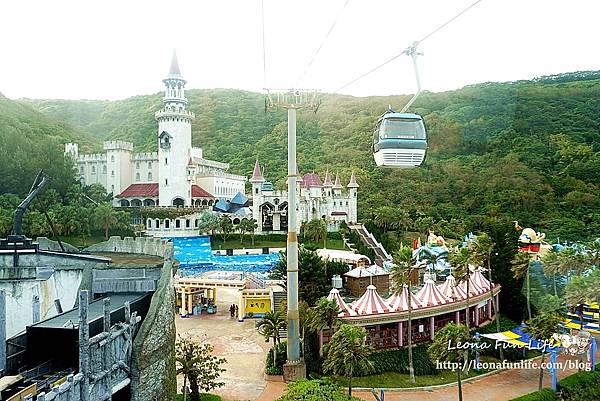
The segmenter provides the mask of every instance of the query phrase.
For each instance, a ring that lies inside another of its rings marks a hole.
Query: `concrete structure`
[[[332,176],[327,171],[323,182],[317,173],[307,173],[296,181],[296,203],[298,207],[297,220],[297,226],[315,219],[323,219],[327,224],[328,231],[337,231],[341,222],[351,223],[357,221],[357,198],[359,185],[353,172],[344,191],[340,177],[337,173],[333,183]],[[258,159],[250,181],[252,185],[252,216],[258,223],[258,232],[268,233],[272,232],[283,233],[287,231],[288,223],[288,191],[278,191],[262,175]]]
[[[245,177],[229,173],[229,164],[204,158],[202,149],[193,147],[191,139],[191,124],[196,115],[186,109],[188,101],[185,95],[185,81],[181,75],[176,55],[173,54],[170,70],[163,82],[165,86],[163,101],[163,108],[155,113],[155,118],[158,124],[157,141],[157,151],[149,153],[133,153],[133,143],[121,141],[108,141],[104,143],[104,152],[97,154],[79,154],[78,144],[68,142],[65,146],[65,153],[71,155],[76,164],[80,181],[87,185],[97,183],[105,187],[107,191],[115,196],[114,201],[115,206],[185,206],[210,207],[218,199],[232,199],[236,194],[245,192]]]

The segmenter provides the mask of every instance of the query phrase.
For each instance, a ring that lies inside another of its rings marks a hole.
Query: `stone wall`
[[[171,401],[175,399],[176,389],[175,346],[176,333],[174,316],[175,306],[175,293],[173,285],[173,247],[171,242],[163,241],[163,248],[164,263],[157,289],[152,299],[149,311],[136,336],[133,347],[131,387],[132,401]]]
[[[126,253],[143,254],[164,257],[168,254],[170,248],[172,253],[172,243],[159,238],[149,237],[126,237],[122,238],[118,236],[111,236],[108,241],[92,245],[84,250],[91,252],[107,252]]]
[[[63,251],[58,241],[51,240],[46,237],[37,237],[35,241],[39,244],[39,250],[58,251]],[[78,248],[66,242],[62,242],[63,247],[64,247],[66,252],[76,253],[80,252]]]

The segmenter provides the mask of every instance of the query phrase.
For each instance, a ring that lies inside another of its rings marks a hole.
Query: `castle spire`
[[[250,182],[255,183],[261,183],[265,181],[264,177],[262,175],[259,162],[257,158],[255,165],[252,177],[251,176]]]
[[[349,188],[358,188],[359,186],[356,180],[355,172],[353,171],[351,175],[350,181],[348,185],[346,186]]]
[[[326,172],[325,178],[323,184],[324,187],[331,187],[333,186],[332,182],[331,177],[328,170]]]
[[[174,48],[173,52],[171,64],[169,71],[169,75],[174,75],[181,76],[180,68],[179,68],[177,56],[175,49]]]
[[[342,189],[341,181],[340,180],[339,175],[340,174],[336,173],[335,184],[333,185],[333,189]]]

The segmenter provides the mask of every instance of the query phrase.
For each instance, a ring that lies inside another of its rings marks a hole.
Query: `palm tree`
[[[343,324],[333,336],[328,344],[327,351],[327,357],[323,365],[324,372],[330,372],[334,374],[346,376],[348,378],[349,396],[352,397],[352,380],[355,368],[361,369],[364,372],[370,372],[373,368],[372,362],[368,359],[373,351],[372,347],[365,344],[366,334],[365,328]]]
[[[530,334],[532,338],[542,341],[550,339],[554,333],[558,332],[560,324],[562,320],[559,314],[546,312],[538,315],[527,321],[527,326],[524,330]],[[540,364],[540,370],[538,391],[542,392],[543,385],[544,359],[546,351],[545,345],[542,349],[542,356]]]
[[[428,350],[431,360],[436,360],[442,362],[458,363],[458,368],[456,368],[458,389],[458,400],[462,401],[462,388],[461,371],[463,370],[460,365],[466,359],[467,349],[455,349],[458,347],[448,347],[449,344],[467,343],[471,338],[469,330],[465,325],[450,323],[445,326],[436,332],[433,340]]]
[[[531,320],[532,316],[531,308],[530,293],[530,274],[531,258],[529,254],[525,252],[520,252],[516,254],[511,263],[511,269],[513,273],[513,276],[517,279],[524,277],[526,278],[526,293],[527,301],[528,319]]]
[[[94,219],[96,226],[104,229],[105,235],[105,239],[108,240],[109,236],[109,229],[117,227],[119,224],[119,220],[116,212],[114,208],[108,203],[103,203],[96,207],[94,214]]]
[[[245,233],[249,231],[249,229],[250,221],[246,218],[242,218],[239,224],[238,225],[238,230],[240,233],[240,243],[243,243],[243,240]]]
[[[428,271],[431,275],[435,271],[435,267],[440,260],[448,258],[446,254],[439,254],[427,248],[424,248],[424,251],[419,255],[420,259],[426,262]]]
[[[254,246],[255,231],[258,229],[258,225],[256,220],[254,219],[249,219],[248,227],[247,227],[249,232],[250,232],[252,240],[252,246]]]
[[[409,297],[407,318],[408,318],[408,346],[409,374],[410,382],[415,383],[416,381],[414,372],[412,342],[412,303],[409,296],[412,294],[412,287],[411,274],[414,268],[414,260],[411,248],[400,243],[400,249],[395,253],[393,258],[394,264],[390,271],[390,280],[394,287],[396,294],[400,294],[406,285],[407,289]]]
[[[264,317],[256,322],[256,327],[259,333],[264,336],[267,343],[271,337],[272,338],[274,347],[280,343],[279,331],[286,328],[286,318],[284,314],[280,311],[274,311],[265,313]],[[276,354],[275,349],[273,353],[274,365],[276,364]]]
[[[321,336],[323,331],[327,329],[331,329],[331,334],[334,334],[341,322],[341,320],[338,316],[340,312],[340,308],[335,300],[329,300],[326,298],[320,298],[317,302],[314,308],[311,309],[309,318],[307,321],[307,325],[310,331],[317,333]]]
[[[198,226],[200,233],[210,233],[213,237],[215,234],[215,230],[219,229],[219,224],[220,220],[217,214],[212,212],[204,212],[200,217],[199,222],[199,226]]]
[[[470,329],[470,276],[471,274],[470,265],[474,258],[471,250],[466,247],[462,247],[455,252],[448,254],[448,261],[452,267],[457,280],[458,281],[466,281],[466,292],[467,296],[466,301],[466,325],[467,329]]]
[[[563,267],[560,262],[562,261],[558,256],[558,252],[553,250],[542,257],[543,270],[546,277],[552,276],[553,286],[553,291],[555,296],[558,296],[557,285],[556,283],[557,279],[557,274],[563,271]]]
[[[491,256],[495,246],[495,244],[490,236],[486,233],[480,233],[477,237],[474,246],[474,255],[477,263],[483,265],[485,264],[487,268],[488,278],[490,285],[490,299],[492,306],[495,319],[497,333],[500,332],[500,326],[499,315],[497,312],[497,308],[496,299],[493,294],[493,287],[491,263]],[[503,349],[499,346],[499,353],[501,361],[504,361]]]
[[[180,338],[177,343],[176,352],[177,374],[182,374],[184,378],[183,387],[183,400],[186,401],[187,395],[187,382],[189,377],[197,376],[199,373],[198,365],[200,361],[199,357],[196,351],[196,344],[188,338]]]
[[[318,219],[314,219],[307,223],[304,227],[304,236],[308,237],[311,241],[316,242],[323,241],[323,247],[326,248],[327,230],[327,226],[324,220]]]
[[[226,215],[222,215],[219,221],[219,227],[221,236],[224,242],[226,241],[228,236],[233,230],[233,224],[230,218]]]

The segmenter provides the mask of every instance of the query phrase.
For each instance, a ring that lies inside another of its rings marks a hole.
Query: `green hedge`
[[[369,358],[373,364],[374,370],[368,373],[369,375],[374,374],[379,374],[387,372],[409,373],[408,364],[408,348],[402,348],[393,350],[377,352],[373,353]],[[413,364],[415,375],[432,375],[437,373],[435,365],[430,359],[428,354],[426,345],[413,346]],[[354,374],[357,376],[364,376],[368,374],[360,370]]]
[[[582,372],[568,376],[557,383],[557,392],[561,399],[567,401],[583,401],[600,400],[600,371],[596,370],[597,371]],[[596,365],[596,369],[600,368],[600,365]]]
[[[556,401],[556,394],[552,389],[545,388],[540,392],[536,391],[511,400],[510,401]]]

